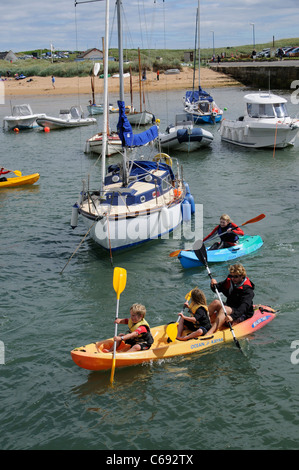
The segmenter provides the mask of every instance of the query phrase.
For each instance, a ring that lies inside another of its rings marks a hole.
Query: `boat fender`
[[[190,192],[188,193],[187,193],[185,198],[189,203],[191,207],[191,214],[194,214],[195,212],[195,204],[194,199]]]
[[[182,217],[183,221],[186,222],[191,220],[191,205],[187,199],[184,199],[181,205]]]
[[[78,223],[78,210],[79,208],[78,203],[75,203],[73,206],[72,211],[71,222],[71,226],[73,229],[77,227]]]
[[[186,194],[190,194],[189,184],[184,181],[184,185],[186,190]]]

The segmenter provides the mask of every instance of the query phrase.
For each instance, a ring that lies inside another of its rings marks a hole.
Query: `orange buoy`
[[[49,127],[45,127],[44,130],[44,132],[49,133],[50,132],[50,128]]]
[[[17,133],[19,133],[19,128],[14,128],[14,132]]]

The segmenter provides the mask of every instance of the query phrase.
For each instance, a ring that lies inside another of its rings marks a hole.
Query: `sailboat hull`
[[[154,115],[152,113],[145,111],[141,112],[139,112],[131,113],[127,114],[127,118],[130,123],[130,124],[137,125],[146,125],[152,123],[154,119]]]
[[[156,210],[146,211],[142,215],[138,212],[127,214],[124,218],[104,216],[100,220],[96,221],[83,212],[81,212],[85,225],[90,231],[90,235],[96,243],[105,249],[113,251],[121,249],[125,249],[164,236],[172,231],[182,223],[182,215],[181,204],[180,202],[169,208],[164,207]]]

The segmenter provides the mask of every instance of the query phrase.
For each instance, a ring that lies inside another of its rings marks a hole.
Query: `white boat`
[[[157,154],[153,160],[130,160],[127,155],[127,149],[143,146],[158,137],[158,129],[156,125],[139,134],[134,135],[125,113],[123,77],[123,62],[121,30],[121,17],[120,10],[121,0],[117,0],[117,9],[119,34],[120,99],[118,103],[119,110],[118,133],[121,139],[123,148],[123,158],[121,163],[111,165],[106,169],[105,159],[107,132],[107,112],[104,111],[102,169],[102,183],[100,189],[93,191],[84,185],[78,201],[73,208],[71,226],[76,227],[78,216],[82,217],[90,235],[97,244],[111,252],[115,250],[123,249],[161,236],[171,231],[180,224],[186,212],[183,208],[189,206],[191,213],[194,206],[188,186],[182,179],[178,162],[176,168],[172,168],[172,159],[164,154]],[[104,75],[104,103],[107,110],[108,83],[107,76],[108,71],[105,66]],[[109,25],[107,21],[107,10],[109,13],[109,0],[106,0],[106,12],[105,43],[108,44]],[[108,53],[107,46],[104,54]]]
[[[45,114],[33,114],[30,104],[23,104],[21,105],[14,105],[12,109],[12,116],[5,116],[3,120],[3,127],[9,130],[18,129],[20,130],[25,129],[29,129],[37,126],[36,118],[40,118],[45,116]]]
[[[97,104],[92,104],[92,102],[91,101],[89,105],[87,105],[87,109],[90,115],[96,115],[103,114],[103,110],[104,110],[103,104],[95,105]]]
[[[154,123],[155,119],[155,116],[150,112],[145,110],[140,112],[136,111],[128,112],[127,117],[128,121],[133,125],[138,126],[142,125],[143,126]]]
[[[273,94],[269,92],[261,92],[257,93],[251,93],[244,96],[245,106],[245,114],[237,119],[233,120],[225,119],[221,124],[219,132],[223,141],[229,142],[240,146],[254,148],[283,148],[290,145],[293,145],[299,130],[299,120],[291,118],[288,114],[286,105],[287,100],[282,97]]]
[[[202,89],[200,85],[200,45],[200,0],[198,0],[198,4],[196,21],[196,25],[198,28],[198,34],[195,35],[198,37],[198,47],[195,47],[194,72],[195,74],[196,50],[198,50],[198,84],[199,82],[198,90],[195,90],[194,85],[195,80],[193,77],[193,90],[186,91],[186,93],[183,99],[185,112],[191,113],[193,116],[195,124],[213,124],[221,121],[223,112],[216,103],[211,95],[207,92]]]
[[[94,115],[103,114],[103,105],[101,104],[97,105],[95,102],[95,78],[98,74],[100,70],[100,63],[96,62],[93,67],[92,73],[91,76],[91,82],[92,100],[89,101],[89,105],[87,105],[87,109],[90,115]]]
[[[99,132],[90,138],[86,141],[85,148],[84,152],[88,154],[93,153],[100,155],[102,155],[103,151],[102,147],[103,145],[103,133]],[[122,144],[121,140],[116,132],[111,132],[107,134],[106,151],[106,156],[110,156],[114,154],[121,153],[122,149]]]
[[[43,128],[47,127],[50,129],[57,129],[77,127],[82,126],[86,126],[94,124],[97,122],[95,118],[85,118],[83,113],[80,107],[74,106],[69,109],[65,109],[61,110],[58,118],[45,115],[42,117],[36,119],[37,124]]]
[[[194,127],[193,122],[193,116],[190,114],[183,113],[185,114],[177,114],[175,117],[175,124],[170,124],[167,128],[165,133],[159,133],[157,145],[163,149],[168,150],[170,149],[190,152],[200,148],[210,145],[213,140],[213,134],[210,132],[200,127]]]
[[[154,114],[146,110],[143,110],[143,102],[145,102],[144,93],[143,82],[141,72],[141,63],[140,48],[138,48],[139,72],[139,93],[140,107],[139,111],[135,110],[132,103],[133,98],[132,81],[132,76],[130,72],[131,103],[131,108],[128,114],[127,113],[127,118],[130,123],[135,126],[145,126],[149,124],[155,124],[155,118]],[[143,94],[143,99],[141,98]]]

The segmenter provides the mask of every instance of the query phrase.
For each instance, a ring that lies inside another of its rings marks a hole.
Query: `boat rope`
[[[64,270],[71,260],[82,244],[93,227],[97,221],[99,219],[96,219],[86,233],[77,247],[66,263],[63,268],[60,272],[59,274],[62,274]]]
[[[277,134],[278,122],[276,122],[275,136],[274,141],[273,155],[273,159],[275,157],[276,143]]]

